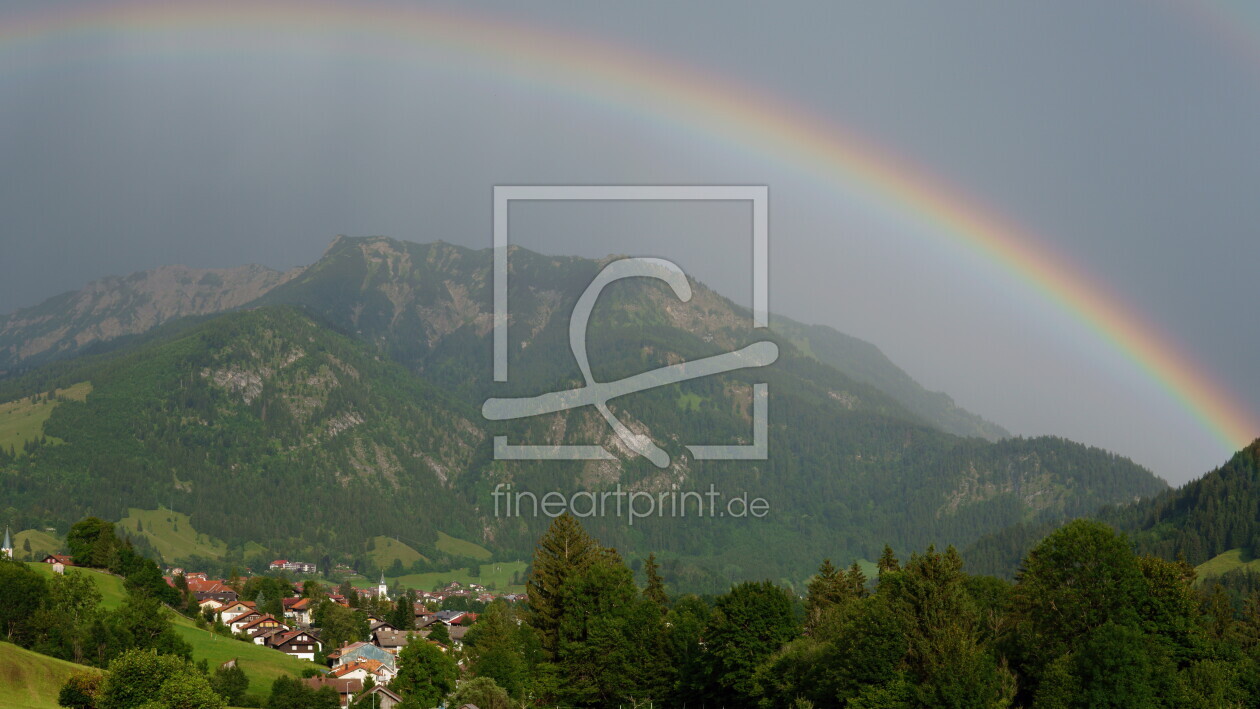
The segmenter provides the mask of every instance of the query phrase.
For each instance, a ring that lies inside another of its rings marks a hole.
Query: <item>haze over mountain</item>
[[[3,401],[90,383],[86,401],[52,399],[43,439],[6,458],[0,485],[15,527],[62,526],[88,511],[118,520],[129,508],[168,505],[191,515],[195,527],[240,549],[252,541],[279,555],[332,551],[352,560],[376,534],[406,539],[430,550],[438,530],[476,540],[505,556],[523,557],[548,518],[495,516],[489,491],[500,483],[531,491],[708,489],[765,498],[772,512],[764,519],[589,519],[589,525],[622,550],[655,549],[668,553],[683,585],[717,589],[731,578],[772,573],[800,580],[822,555],[873,558],[886,541],[914,549],[930,543],[964,543],[1008,525],[1082,514],[1166,489],[1149,471],[1113,454],[1053,438],[988,441],[949,433],[1000,435],[1001,430],[951,405],[947,396],[925,392],[869,345],[828,330],[782,321],[771,335],[782,350],[776,365],[640,392],[611,402],[618,416],[668,450],[674,461],[663,470],[627,453],[597,413],[581,410],[513,422],[487,423],[478,410],[487,396],[532,394],[581,384],[568,345],[568,313],[603,262],[513,250],[510,257],[512,383],[491,382],[490,253],[440,243],[420,245],[378,237],[335,240],[320,260],[296,274],[257,271],[246,287],[273,284],[242,310],[210,315],[207,298],[152,294],[199,314],[110,341],[96,321],[66,307],[64,323],[47,307],[36,333],[56,329],[62,342],[92,344],[77,358],[68,345],[49,355],[64,357],[4,382]],[[652,282],[621,282],[609,288],[592,315],[588,345],[596,379],[607,380],[736,348],[766,335],[751,330],[749,314],[698,283],[686,305]],[[763,461],[697,461],[684,454],[683,444],[737,442],[749,435],[750,384],[767,380],[771,393],[770,459]],[[492,435],[545,444],[598,442],[616,454],[613,461],[492,461]],[[171,280],[176,295],[201,288],[192,276]],[[101,310],[111,322],[140,323],[117,309]],[[273,492],[277,500],[259,515],[255,500]],[[217,303],[241,303],[244,298],[215,290]],[[155,310],[173,319],[175,306]]]
[[[222,312],[252,301],[298,272],[293,270],[286,274],[260,266],[252,265],[226,269],[194,269],[181,266],[166,266],[121,277],[111,277],[92,282],[80,290],[61,294],[32,307],[21,309],[0,319],[0,370],[9,370],[75,354],[82,348],[122,336],[141,333],[177,317]]]
[[[351,239],[337,236],[317,265],[282,272],[256,265],[227,269],[193,269],[175,265],[92,282],[79,291],[68,292],[0,318],[0,370],[28,367],[67,356],[118,337],[143,333],[158,325],[183,316],[219,313],[252,303],[287,303],[314,305],[314,297],[300,286],[269,292],[301,274],[306,282],[318,271],[331,267],[325,260],[356,259],[372,260],[407,247],[390,239]],[[771,325],[812,356],[859,381],[876,386],[911,411],[947,432],[996,440],[1009,435],[1004,429],[956,406],[946,393],[928,391],[889,360],[876,346],[821,325],[807,326],[776,314]],[[383,290],[404,288],[390,297],[395,312],[376,314],[389,320],[390,334],[377,334],[406,349],[403,341],[413,336],[408,327],[431,328],[430,337],[442,336],[442,322],[425,323],[419,321],[438,312],[415,300],[418,294],[405,291],[405,287],[390,280],[394,272],[388,269],[384,281],[376,285]],[[469,303],[449,303],[440,319],[459,316],[458,311]],[[364,303],[347,303],[341,305],[360,311]],[[475,274],[477,282],[485,282],[486,272]]]

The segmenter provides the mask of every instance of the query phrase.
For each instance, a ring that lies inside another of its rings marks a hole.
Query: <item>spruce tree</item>
[[[879,576],[892,572],[900,571],[900,564],[890,545],[885,545],[883,552],[877,563]]]
[[[866,587],[867,577],[859,565],[855,560],[846,573],[845,580],[848,592],[855,598],[859,598],[864,597],[867,593]]]
[[[416,596],[414,590],[409,590],[398,597],[393,610],[388,620],[390,624],[399,630],[413,630],[415,626],[414,606],[416,601]]]
[[[665,590],[663,580],[659,573],[659,566],[656,561],[654,553],[650,553],[644,567],[646,575],[647,584],[643,592],[644,596],[658,606],[663,614],[668,608],[668,596]]]
[[[670,684],[666,658],[662,651],[662,617],[656,604],[639,593],[630,570],[615,553],[600,554],[585,569],[568,577],[563,591],[565,604],[558,629],[559,642],[555,665],[561,680],[556,699],[562,705],[591,706],[645,706],[664,697]]]
[[[1241,631],[1241,643],[1244,649],[1252,650],[1260,646],[1260,590],[1251,592],[1244,602],[1242,612]]]
[[[576,518],[566,513],[556,518],[536,545],[531,574],[527,584],[527,591],[531,613],[530,624],[539,631],[544,651],[548,657],[554,657],[558,646],[558,629],[564,610],[564,587],[568,580],[588,567],[603,551],[585,531]]]
[[[819,567],[817,575],[809,582],[807,588],[805,628],[807,633],[812,632],[817,626],[826,610],[843,603],[853,597],[850,585],[844,574],[826,558]]]

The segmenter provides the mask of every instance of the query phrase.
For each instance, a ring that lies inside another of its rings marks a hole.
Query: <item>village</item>
[[[389,686],[398,673],[398,655],[411,642],[425,642],[458,658],[464,637],[479,616],[471,610],[445,608],[446,604],[482,607],[496,600],[514,604],[525,600],[525,594],[497,593],[477,583],[450,582],[436,590],[397,590],[393,599],[384,576],[372,587],[351,587],[347,583],[334,590],[315,581],[289,581],[289,574],[315,574],[316,564],[278,559],[268,564],[268,576],[287,585],[288,594],[280,599],[282,614],[268,613],[257,601],[239,597],[240,582],[209,578],[207,574],[170,566],[163,571],[165,583],[191,597],[207,623],[239,640],[318,664],[321,669],[300,681],[313,689],[332,688],[345,708],[366,697],[374,697],[374,706],[389,709],[402,700]],[[365,640],[345,641],[328,648],[323,630],[313,625],[315,608],[325,601],[346,609],[354,608],[366,614],[367,636]],[[50,554],[41,559],[59,575],[75,565],[69,555]],[[399,613],[398,604],[410,602],[411,613]],[[349,587],[351,596],[338,592]]]

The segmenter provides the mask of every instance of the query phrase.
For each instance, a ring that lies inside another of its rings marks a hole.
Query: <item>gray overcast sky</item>
[[[666,105],[654,116],[506,77],[490,59],[335,27],[263,34],[232,25],[147,32],[88,31],[20,43],[1,39],[46,3],[0,3],[0,310],[11,311],[99,277],[162,265],[227,266],[253,262],[284,268],[312,262],[336,233],[489,246],[491,186],[518,183],[768,183],[772,196],[771,310],[870,339],[919,381],[1019,434],[1059,434],[1126,454],[1176,482],[1222,463],[1228,452],[1182,406],[1076,321],[995,265],[791,165],[673,126]],[[1193,6],[1158,3],[713,3],[536,3],[481,7],[485,17],[550,29],[585,42],[611,41],[780,96],[900,156],[1024,226],[1150,319],[1254,410],[1260,409],[1260,328],[1256,327],[1255,269],[1260,260],[1260,54],[1228,45]],[[747,253],[729,247],[743,212],[720,206],[602,213],[531,207],[513,239],[553,254],[653,253],[675,258],[699,278],[738,299],[747,299]]]

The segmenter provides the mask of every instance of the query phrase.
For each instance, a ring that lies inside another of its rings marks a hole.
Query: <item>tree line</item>
[[[436,634],[408,644],[398,657],[399,674],[389,688],[405,697],[402,709],[424,709],[457,700],[484,708],[664,706],[909,708],[914,707],[1069,708],[1260,707],[1260,589],[1238,600],[1217,586],[1197,584],[1190,564],[1138,553],[1127,537],[1099,521],[1076,520],[1049,534],[1027,553],[1014,580],[968,574],[958,550],[929,548],[903,559],[886,546],[872,579],[856,564],[842,570],[825,559],[801,596],[769,580],[738,583],[719,596],[673,595],[654,555],[642,563],[642,581],[614,549],[602,546],[573,516],[559,516],[537,543],[524,604],[491,602],[464,636],[462,649]],[[0,595],[7,599],[38,599],[26,609],[0,607],[6,638],[42,652],[108,669],[103,678],[75,677],[63,693],[70,706],[104,709],[138,707],[120,687],[134,671],[163,692],[199,698],[177,706],[215,708],[248,700],[239,678],[190,663],[188,646],[173,635],[158,602],[143,583],[128,583],[128,598],[116,612],[98,611],[99,591],[74,573],[46,581],[23,564],[0,563]],[[315,622],[327,644],[364,638],[368,613],[414,630],[414,593],[404,593],[393,602],[374,600],[359,609],[318,602]],[[268,708],[335,706],[335,697],[284,677],[271,685]],[[94,563],[121,556],[102,527],[87,519],[75,527],[73,549]],[[241,587],[267,608],[286,592],[276,580],[256,576]],[[318,597],[325,591],[312,583],[306,591]]]
[[[1103,523],[1079,519],[1054,532],[1030,551],[1014,581],[967,574],[957,550],[929,548],[902,561],[887,547],[872,580],[856,565],[841,571],[825,560],[802,599],[770,581],[740,583],[716,598],[668,597],[653,557],[645,565],[646,586],[640,588],[616,551],[599,546],[573,518],[559,517],[537,545],[527,609],[493,603],[466,637],[470,675],[491,679],[515,701],[537,706],[563,706],[892,707],[1260,707],[1260,594],[1253,594],[1238,608],[1221,591],[1201,592],[1189,564],[1135,553],[1128,539]]]

